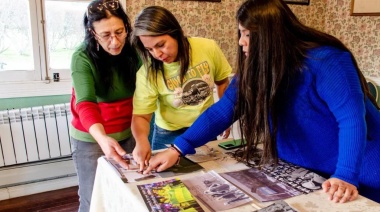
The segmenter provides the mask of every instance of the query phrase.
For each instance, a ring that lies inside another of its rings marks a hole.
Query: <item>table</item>
[[[136,185],[160,181],[171,178],[157,178],[140,182],[128,183],[124,183],[116,173],[112,166],[102,157],[98,159],[98,165],[95,179],[90,211],[93,212],[100,212],[111,211],[109,212],[133,211],[140,212],[148,210],[140,193]],[[327,195],[321,190],[309,194],[293,197],[285,200],[291,207],[300,212],[313,211],[327,211],[332,212],[345,211],[343,212],[356,211],[376,212],[380,211],[380,204],[360,196],[354,201],[342,204],[331,202],[327,200]],[[246,166],[233,160],[219,159],[220,160],[200,163],[207,171],[212,170],[219,172],[235,171],[245,168]],[[251,204],[228,210],[229,212],[240,211],[253,211],[270,205],[272,202],[261,203],[255,199]],[[199,172],[178,176],[180,179],[184,179],[195,176],[200,173]],[[226,140],[211,141],[207,145],[216,149],[218,143]],[[199,203],[207,212],[207,208],[200,202]],[[225,151],[221,149],[219,151]]]

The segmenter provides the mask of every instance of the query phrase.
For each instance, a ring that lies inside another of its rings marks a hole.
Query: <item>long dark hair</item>
[[[130,20],[118,1],[119,7],[114,10],[103,8],[103,10],[92,10],[90,14],[87,10],[84,16],[85,39],[84,40],[88,54],[95,66],[98,74],[99,74],[98,83],[102,84],[106,88],[113,89],[113,74],[111,74],[113,70],[117,70],[117,73],[121,80],[127,83],[125,88],[135,90],[136,73],[139,67],[139,59],[136,51],[129,42],[132,31]],[[120,54],[115,56],[110,55],[101,48],[97,49],[97,41],[92,32],[94,30],[93,23],[105,19],[109,18],[112,16],[119,18],[123,21],[127,35],[125,44]],[[102,3],[115,0],[94,0],[89,4],[88,8],[92,6],[94,8]],[[112,61],[110,65],[107,61]]]
[[[249,54],[247,59],[239,46],[238,55],[238,99],[235,112],[237,117],[240,117],[240,129],[247,142],[246,150],[242,158],[249,162],[259,143],[263,143],[263,156],[261,159],[261,164],[270,163],[277,163],[278,157],[276,146],[276,139],[279,108],[283,101],[284,93],[289,85],[290,79],[301,71],[304,62],[307,56],[307,51],[315,47],[327,45],[349,52],[360,79],[361,85],[365,95],[375,102],[369,93],[367,85],[364,77],[360,71],[356,61],[351,52],[344,44],[335,37],[303,25],[297,18],[286,4],[281,0],[248,0],[242,4],[238,11],[236,16],[238,23],[248,30],[250,34],[249,41]]]
[[[180,64],[180,73],[179,71],[181,85],[190,64],[190,51],[191,51],[189,42],[185,36],[181,27],[179,23],[173,14],[168,10],[162,7],[158,6],[151,6],[143,9],[137,16],[135,20],[134,29],[132,40],[133,44],[135,45],[142,56],[145,65],[148,71],[148,76],[146,77],[153,79],[157,84],[157,76],[158,72],[161,72],[164,78],[166,84],[165,74],[164,76],[163,62],[154,58],[145,48],[140,39],[139,36],[155,36],[168,35],[177,40],[178,44],[178,50],[177,59]]]

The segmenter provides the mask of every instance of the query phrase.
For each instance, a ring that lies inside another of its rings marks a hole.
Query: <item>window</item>
[[[34,91],[29,96],[38,95],[48,95],[61,94],[51,92],[53,81],[53,73],[59,73],[61,82],[67,82],[65,86],[66,91],[70,91],[70,68],[71,56],[76,47],[83,41],[84,34],[83,23],[83,17],[90,0],[0,0],[0,27],[0,97],[15,97],[26,96],[25,91],[29,92],[30,90],[22,87],[28,85]]]

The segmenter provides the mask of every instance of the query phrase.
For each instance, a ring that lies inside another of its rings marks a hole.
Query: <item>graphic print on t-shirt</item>
[[[183,81],[184,81],[183,85],[181,88],[179,77],[178,75],[167,79],[168,89],[173,90],[174,94],[173,106],[178,107],[185,105],[190,105],[192,106],[200,104],[204,101],[210,96],[212,89],[213,85],[213,81],[210,76],[210,70],[208,62],[203,62],[189,69],[186,74]]]
[[[202,102],[210,95],[211,91],[211,90],[208,84],[204,81],[199,79],[194,79],[196,80],[187,81],[185,85],[183,87],[182,100],[184,104],[189,105],[197,105]]]

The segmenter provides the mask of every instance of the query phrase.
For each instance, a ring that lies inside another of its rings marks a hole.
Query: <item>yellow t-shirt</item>
[[[184,79],[182,87],[180,83],[179,73],[180,65],[177,61],[170,64],[164,63],[164,71],[167,82],[167,87],[160,72],[157,76],[157,83],[147,79],[147,71],[144,64],[137,73],[136,88],[133,100],[133,114],[150,114],[155,112],[155,123],[161,128],[172,131],[190,126],[196,119],[199,115],[214,103],[213,92],[214,82],[226,79],[231,73],[232,69],[218,45],[213,40],[193,37],[188,38],[191,49],[190,66]]]

